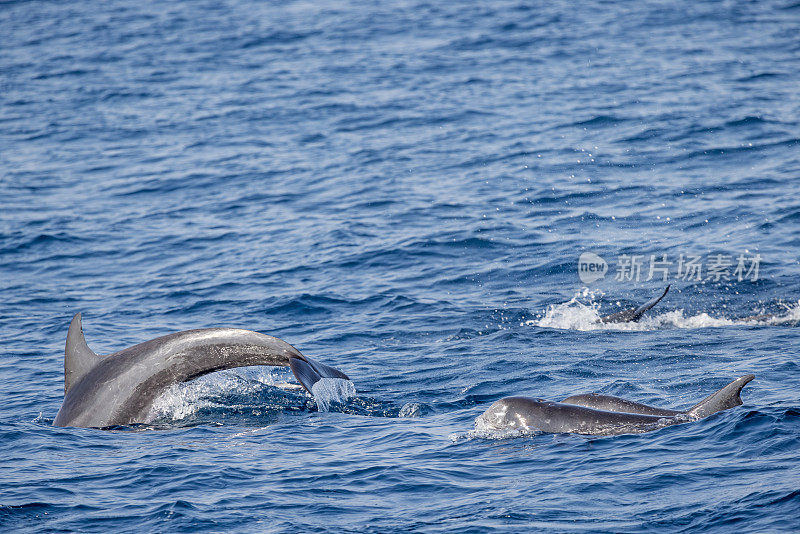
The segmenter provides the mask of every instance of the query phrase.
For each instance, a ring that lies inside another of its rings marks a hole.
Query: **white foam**
[[[579,296],[577,295],[570,300],[564,303],[549,306],[544,315],[541,319],[530,320],[525,323],[526,325],[560,329],[581,330],[594,330],[601,326],[599,310],[599,303],[584,304],[578,300]]]
[[[399,412],[398,416],[402,418],[412,418],[419,417],[421,414],[422,408],[420,404],[416,403],[407,403],[402,406]]]
[[[319,411],[324,412],[329,411],[331,403],[344,403],[350,398],[355,396],[356,390],[352,381],[344,379],[324,377],[317,381],[312,387],[312,392]]]
[[[584,289],[568,301],[560,304],[550,305],[542,317],[526,321],[524,325],[568,330],[591,331],[600,330],[623,331],[644,331],[671,328],[693,329],[728,326],[736,324],[761,324],[780,325],[800,322],[800,301],[791,305],[783,304],[787,311],[783,314],[765,318],[746,321],[737,318],[713,317],[704,312],[694,315],[686,315],[684,310],[675,310],[657,314],[646,315],[639,322],[617,323],[602,323],[598,304],[595,300],[599,294]]]
[[[790,305],[784,305],[787,310],[787,314],[779,317],[775,317],[776,324],[795,323],[800,322],[800,299],[798,301]]]
[[[503,440],[524,437],[529,437],[544,434],[541,432],[528,429],[500,429],[476,428],[466,432],[458,432],[449,434],[448,437],[453,443],[475,439],[494,440]]]

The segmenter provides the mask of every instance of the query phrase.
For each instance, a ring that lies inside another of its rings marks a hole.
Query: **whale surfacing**
[[[81,328],[81,313],[74,316],[67,335],[64,366],[64,401],[54,421],[53,426],[90,427],[98,428],[147,422],[154,400],[170,386],[196,378],[215,371],[252,365],[290,366],[303,387],[311,394],[315,383],[324,378],[350,379],[338,370],[311,360],[291,345],[277,338],[248,330],[229,328],[209,328],[179,332],[153,339],[106,356],[97,355],[87,345]]]
[[[741,404],[740,392],[745,385],[754,379],[754,375],[745,375],[735,380],[686,411],[667,410],[646,405],[611,396],[590,394],[573,395],[561,402],[554,402],[524,397],[508,397],[497,401],[475,420],[475,429],[481,431],[511,431],[557,433],[572,433],[594,435],[613,435],[645,432],[676,424],[698,420]]]

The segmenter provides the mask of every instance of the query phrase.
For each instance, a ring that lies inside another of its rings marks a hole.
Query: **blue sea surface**
[[[554,531],[797,532],[800,527],[800,4],[794,1],[565,2],[287,1],[111,2],[2,1],[0,9],[0,530],[30,532],[495,532]],[[159,398],[153,424],[107,430],[52,427],[63,397],[63,349],[69,321],[79,311],[90,348],[103,355],[173,331],[214,326],[240,327],[277,336],[354,379],[356,396],[323,412],[285,368],[245,368],[215,373],[172,388]],[[602,437],[562,434],[495,436],[473,430],[475,418],[502,396],[523,395],[555,400],[592,390],[677,410],[691,406],[740,375],[757,377],[741,392],[744,404],[702,420],[642,434]],[[597,317],[645,302],[670,283],[671,291],[639,324],[600,325]],[[579,278],[579,256],[594,253],[608,265],[604,277],[588,282]],[[701,271],[685,272],[691,258]]]

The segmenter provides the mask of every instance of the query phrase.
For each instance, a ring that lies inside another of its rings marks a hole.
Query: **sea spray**
[[[535,319],[524,321],[521,325],[568,330],[587,331],[646,331],[675,328],[692,329],[730,326],[738,324],[757,325],[792,325],[800,323],[800,301],[787,304],[780,303],[783,310],[774,314],[766,314],[762,317],[758,316],[746,320],[738,317],[715,317],[706,312],[688,313],[682,309],[653,313],[636,322],[620,323],[605,323],[601,321],[600,305],[597,299],[601,294],[583,289],[568,301],[563,303],[550,305],[541,316]]]
[[[355,396],[356,390],[352,381],[339,378],[334,378],[324,377],[317,381],[312,387],[312,393],[316,402],[319,412],[328,412],[332,403],[344,403],[350,398]]]

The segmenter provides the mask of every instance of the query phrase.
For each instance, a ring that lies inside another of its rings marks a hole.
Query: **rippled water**
[[[535,5],[515,0],[485,3],[365,2],[0,2],[0,256],[0,359],[0,523],[4,530],[313,531],[655,530],[792,531],[800,527],[799,279],[800,236],[800,4],[790,2],[553,2]],[[106,431],[51,427],[63,397],[63,347],[69,320],[79,310],[90,347],[105,354],[172,331],[230,325],[275,335],[353,378],[356,395],[322,411],[286,369],[249,368],[213,374],[164,392],[152,425]],[[687,408],[741,374],[757,376],[742,392],[744,405],[699,421],[643,434],[601,438],[550,434],[508,438],[472,433],[474,421],[493,401],[511,394],[558,398],[593,390],[670,408]],[[668,283],[659,276],[646,280],[651,255],[673,261],[669,295],[637,325],[599,325],[596,318],[648,300]],[[679,256],[731,257],[728,279],[678,277]],[[605,278],[586,284],[578,278],[578,257],[587,251],[598,255],[610,265]],[[641,280],[617,280],[623,255],[644,260]],[[758,278],[733,276],[737,256],[761,258]]]

